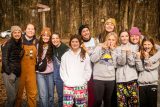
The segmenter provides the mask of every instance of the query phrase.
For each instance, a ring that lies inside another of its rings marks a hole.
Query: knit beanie
[[[18,31],[22,32],[21,28],[19,26],[15,25],[16,26],[11,26],[11,35],[14,31]]]
[[[84,28],[88,28],[89,29],[88,25],[81,25],[78,30],[78,34],[81,35],[81,33]]]
[[[110,18],[105,21],[105,25],[108,23],[112,23],[116,28],[116,20],[114,18]]]
[[[132,35],[136,35],[140,36],[141,34],[138,28],[136,27],[132,27],[129,32],[130,36]]]
[[[51,36],[51,32],[49,27],[44,27],[41,32],[41,36],[45,34],[49,35],[50,36]]]

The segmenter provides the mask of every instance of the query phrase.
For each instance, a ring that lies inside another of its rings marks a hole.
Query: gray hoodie
[[[136,59],[136,67],[139,72],[139,74],[138,81],[140,86],[149,85],[158,85],[158,71],[159,61],[155,62],[156,63],[151,63],[150,59],[152,59],[152,57],[151,57],[148,59],[143,61],[140,59]]]
[[[133,45],[129,43],[125,45],[123,45],[119,46],[116,50],[117,54],[117,59],[116,57],[117,62],[117,66],[116,77],[116,82],[118,83],[123,82],[127,82],[138,79],[138,76],[135,65],[135,58],[136,52],[137,52],[139,48],[138,45]],[[124,52],[123,50],[121,49],[125,46],[127,45],[128,45],[128,46],[131,50],[131,51],[128,55],[125,50]]]
[[[102,48],[99,44],[94,50],[90,57],[92,62],[94,63],[93,72],[93,79],[98,80],[102,80],[106,81],[115,80],[115,58],[116,54],[115,56],[116,52],[114,51],[106,50],[102,49]]]

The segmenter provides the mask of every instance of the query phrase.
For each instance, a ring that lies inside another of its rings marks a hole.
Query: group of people
[[[157,107],[158,70],[160,55],[160,47],[155,43],[153,39],[146,35],[142,35],[140,31],[137,27],[132,27],[129,31],[125,29],[120,31],[118,35],[116,28],[116,22],[114,18],[108,18],[104,24],[104,31],[94,38],[91,35],[88,25],[81,25],[78,30],[78,34],[72,35],[69,41],[69,45],[65,44],[61,41],[61,35],[58,33],[51,33],[50,27],[43,27],[38,40],[35,35],[35,28],[33,24],[28,24],[24,35],[22,35],[22,29],[18,26],[11,26],[11,33],[12,36],[6,43],[1,46],[2,50],[2,74],[7,94],[7,100],[5,106],[8,107],[21,107],[22,101],[22,96],[25,88],[27,97],[27,105],[30,107],[37,107],[37,95],[38,97],[38,107],[54,107],[54,100],[55,86],[58,96],[58,107],[70,107],[74,106],[81,107],[143,107]]]

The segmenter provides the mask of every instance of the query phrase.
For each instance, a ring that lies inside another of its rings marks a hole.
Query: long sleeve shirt
[[[82,86],[88,82],[86,81],[89,81],[92,72],[90,59],[88,54],[87,53],[85,57],[83,60],[80,56],[80,53],[81,49],[79,49],[79,51],[75,54],[71,49],[69,50],[62,56],[60,68],[60,75],[64,83],[64,85],[71,87],[80,86]]]
[[[140,86],[149,85],[158,85],[158,73],[159,61],[155,62],[156,63],[151,63],[150,60],[151,57],[152,58],[151,56],[150,58],[145,60],[143,61],[140,59],[136,59],[136,67],[139,72],[139,74],[138,81]]]
[[[116,81],[117,83],[122,82],[128,82],[133,80],[137,80],[138,79],[138,75],[135,65],[135,59],[136,51],[138,51],[138,46],[130,44],[131,43],[126,44],[130,49],[131,52],[128,55],[125,50],[124,52],[122,48],[126,45],[122,45],[118,47],[116,51],[117,51],[117,56],[118,54],[116,61],[117,59],[117,66],[116,77]]]

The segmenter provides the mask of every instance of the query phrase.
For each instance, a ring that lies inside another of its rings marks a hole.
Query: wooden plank
[[[50,11],[50,8],[46,8],[42,9],[38,9],[38,12],[41,12]]]
[[[37,6],[37,7],[44,8],[49,8],[49,6],[42,4],[38,3]]]

